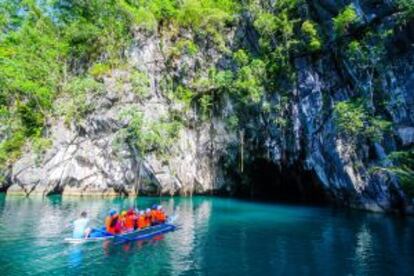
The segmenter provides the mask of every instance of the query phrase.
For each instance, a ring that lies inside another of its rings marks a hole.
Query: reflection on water
[[[200,197],[183,198],[97,199],[87,199],[52,197],[46,199],[5,197],[0,195],[0,275],[55,274],[77,275],[81,274],[96,275],[200,275],[253,275],[262,274],[269,275],[304,274],[311,275],[412,274],[414,270],[414,222],[412,218],[403,219],[384,215],[322,208],[255,203],[230,199]],[[139,241],[117,245],[110,241],[79,245],[70,245],[63,243],[63,238],[72,234],[65,226],[77,218],[81,211],[86,210],[97,226],[102,223],[109,209],[145,208],[155,203],[163,204],[169,214],[178,213],[176,223],[179,227],[177,231],[160,236],[148,241]]]

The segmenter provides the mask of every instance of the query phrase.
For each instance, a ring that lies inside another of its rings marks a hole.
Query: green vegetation
[[[401,11],[401,14],[400,19],[404,25],[406,23],[411,19],[414,18],[414,0],[396,0],[398,7]]]
[[[234,90],[238,97],[244,104],[253,103],[258,103],[262,98],[264,91],[264,85],[263,85],[265,73],[265,65],[263,61],[259,59],[253,59],[247,64],[239,68],[239,70],[234,81]]]
[[[171,120],[166,118],[161,118],[160,120],[154,121],[144,119],[142,113],[133,108],[125,108],[119,118],[128,120],[128,126],[120,131],[119,137],[131,145],[137,148],[140,154],[144,155],[148,153],[155,152],[158,156],[162,157],[166,156],[172,146],[178,137],[179,132],[181,128],[181,123],[175,120]]]
[[[145,97],[148,95],[150,86],[150,82],[148,77],[146,73],[140,71],[134,70],[131,74],[129,82],[131,83],[132,87],[132,91],[136,94],[141,97]]]
[[[290,86],[294,79],[293,69],[290,60],[291,55],[296,52],[300,43],[300,37],[296,31],[302,25],[298,8],[302,1],[300,0],[283,0],[274,2],[274,13],[267,12],[258,4],[252,5],[250,8],[255,17],[254,26],[261,36],[259,42],[262,54],[261,59],[266,62],[267,73],[272,76],[279,76],[276,78],[269,78],[272,80],[269,84],[271,89],[279,87],[283,85],[277,83],[277,81],[290,83]]]
[[[168,56],[171,58],[178,58],[182,56],[183,55],[194,56],[198,53],[199,49],[197,45],[191,40],[187,39],[180,39],[175,45],[174,47],[170,47],[168,50]]]
[[[135,34],[161,36],[160,44],[174,45],[163,52],[167,58],[166,71],[160,82],[161,93],[171,101],[175,101],[180,108],[169,113],[170,117],[148,122],[138,110],[126,110],[120,115],[130,123],[118,133],[121,140],[133,146],[143,154],[155,152],[161,156],[167,154],[177,137],[188,110],[193,106],[200,120],[208,120],[221,111],[224,98],[231,98],[231,114],[223,113],[230,129],[245,128],[248,136],[251,124],[245,123],[254,118],[259,118],[277,126],[283,133],[288,133],[292,123],[289,117],[289,107],[297,85],[297,57],[304,52],[313,58],[317,58],[325,39],[321,28],[306,10],[306,1],[300,0],[259,1],[211,0],[48,0],[0,1],[0,138],[0,167],[4,167],[18,158],[25,144],[40,156],[50,145],[46,122],[62,115],[67,125],[79,123],[94,110],[94,99],[105,91],[103,81],[108,77],[117,78],[115,90],[131,89],[141,101],[147,97],[151,85],[148,74],[127,66],[125,56]],[[352,139],[360,137],[376,142],[383,138],[383,133],[391,127],[389,122],[378,116],[381,112],[374,101],[380,92],[374,78],[381,73],[386,50],[384,41],[392,32],[383,30],[377,33],[372,30],[365,31],[356,38],[348,36],[348,29],[360,20],[355,7],[349,4],[332,21],[335,34],[344,45],[336,45],[343,65],[355,87],[357,100],[338,102],[334,110],[335,121],[339,131]],[[258,46],[244,47],[237,32],[233,37],[232,25],[248,15],[258,39]],[[413,0],[397,0],[402,19],[405,23],[414,16]],[[184,67],[181,72],[171,72],[175,62],[182,56],[192,57],[195,61],[193,73]],[[329,94],[324,102],[326,117],[331,110]],[[205,71],[205,65],[210,63],[212,67]]]
[[[0,104],[1,116],[0,120],[3,127],[5,136],[0,145],[0,166],[5,164],[8,160],[12,161],[19,156],[21,147],[25,144],[25,138],[36,138],[42,135],[43,127],[61,83],[62,77],[62,68],[68,48],[66,43],[61,41],[56,34],[57,30],[52,21],[34,4],[30,1],[26,1],[22,11],[14,2],[6,3],[0,3],[0,10],[8,10],[2,21],[3,31],[0,36]]]
[[[75,77],[66,83],[63,88],[63,92],[66,97],[58,108],[59,115],[63,115],[64,117],[65,123],[69,125],[73,121],[79,122],[81,120],[89,113],[93,111],[94,107],[94,103],[91,99],[95,96],[104,93],[104,88],[103,84],[96,81],[90,77]]]
[[[0,144],[0,166],[4,166],[18,157],[23,146],[27,141],[43,139],[45,123],[53,114],[64,115],[66,123],[81,120],[85,115],[93,110],[90,99],[97,93],[102,93],[102,84],[92,79],[98,80],[123,64],[125,50],[129,45],[133,33],[137,28],[151,32],[164,27],[176,26],[191,29],[199,36],[210,39],[224,50],[225,46],[221,32],[227,24],[231,23],[238,9],[237,1],[229,0],[155,0],[151,1],[131,0],[37,0],[15,1],[0,1],[0,77],[0,109],[3,139]],[[133,91],[143,97],[148,93],[149,84],[147,76],[140,72],[133,72],[130,79]],[[190,40],[181,40],[177,46],[182,54],[195,55],[198,51],[198,46]],[[53,104],[57,98],[62,98],[58,105]],[[37,142],[32,147],[37,148]]]
[[[359,136],[369,139],[375,142],[382,140],[384,132],[390,130],[391,123],[381,118],[370,115],[365,109],[361,100],[354,101],[343,101],[336,104],[334,109],[335,117],[335,122],[341,132],[349,138],[353,139]]]
[[[110,65],[109,64],[97,63],[95,64],[89,68],[89,74],[95,78],[95,79],[99,79],[104,76],[110,73],[111,69]]]
[[[409,196],[414,197],[414,149],[412,148],[405,151],[399,151],[391,153],[388,157],[395,165],[387,169],[389,170],[397,175],[404,190]]]
[[[306,35],[307,43],[309,50],[314,51],[321,49],[322,43],[317,31],[316,24],[309,20],[305,20],[307,21],[304,21],[301,27],[302,32]]]
[[[351,4],[346,7],[334,18],[333,19],[333,25],[336,35],[342,35],[346,33],[350,25],[357,22],[358,20],[358,16],[356,12],[355,7]]]

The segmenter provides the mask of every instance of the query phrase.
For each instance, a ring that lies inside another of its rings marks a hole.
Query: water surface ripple
[[[0,275],[209,275],[383,275],[414,275],[414,219],[354,211],[304,206],[297,206],[251,202],[231,199],[204,197],[180,198],[100,199],[86,199],[51,197],[43,199],[7,197],[0,195]],[[180,227],[178,231],[161,236],[149,241],[115,245],[106,242],[92,244],[70,245],[63,243],[63,238],[70,235],[70,230],[64,227],[75,219],[82,210],[87,210],[92,218],[101,222],[110,208],[146,207],[155,203],[162,203],[170,213],[174,211],[180,215],[176,222]]]

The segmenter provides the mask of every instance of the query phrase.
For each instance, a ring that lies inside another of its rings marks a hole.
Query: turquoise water
[[[385,215],[305,206],[295,206],[259,203],[230,199],[202,197],[186,198],[141,198],[136,201],[129,199],[70,199],[58,197],[34,199],[7,197],[0,195],[0,275],[210,275],[398,275],[414,275],[414,220]],[[63,228],[83,210],[88,210],[91,217],[102,221],[106,211],[113,207],[120,208],[136,204],[141,208],[160,202],[171,212],[175,209],[179,216],[176,223],[181,226],[179,230],[149,241],[117,245],[106,243],[71,245],[63,243],[62,237],[70,236],[70,230]]]

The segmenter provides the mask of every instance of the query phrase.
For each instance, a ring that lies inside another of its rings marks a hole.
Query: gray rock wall
[[[282,113],[263,113],[259,105],[253,113],[238,114],[239,118],[247,115],[241,127],[245,132],[244,172],[240,172],[240,130],[231,130],[226,124],[224,116],[233,112],[231,97],[223,97],[220,112],[215,112],[211,120],[200,122],[195,108],[185,113],[186,126],[181,129],[178,137],[170,150],[167,161],[152,153],[144,155],[125,145],[120,148],[113,145],[118,133],[128,122],[119,119],[120,112],[126,107],[139,110],[147,120],[155,120],[184,108],[168,98],[161,84],[166,74],[186,85],[193,77],[196,71],[207,71],[211,66],[223,69],[232,69],[234,65],[227,55],[205,44],[195,56],[185,55],[172,59],[167,58],[165,50],[174,45],[170,38],[157,34],[149,36],[137,32],[134,44],[127,53],[129,66],[147,74],[150,82],[149,94],[143,99],[132,93],[130,83],[119,86],[117,81],[130,74],[129,70],[117,70],[104,78],[105,94],[91,100],[97,108],[81,122],[68,126],[58,119],[52,123],[51,129],[53,145],[40,160],[29,150],[13,166],[11,176],[12,184],[7,193],[25,195],[62,193],[66,195],[91,195],[185,194],[218,192],[235,193],[242,182],[250,185],[249,167],[259,158],[264,159],[285,171],[299,165],[305,170],[313,172],[317,178],[318,184],[329,199],[337,204],[378,211],[410,210],[411,202],[403,193],[395,176],[385,171],[370,172],[370,168],[386,162],[386,155],[394,150],[414,145],[414,36],[412,30],[402,29],[387,43],[387,57],[383,65],[385,69],[376,78],[382,90],[387,92],[389,100],[384,111],[393,123],[393,131],[382,142],[374,143],[364,140],[357,141],[357,147],[338,133],[333,117],[333,107],[336,102],[348,99],[355,95],[356,88],[370,85],[363,79],[351,79],[355,73],[347,60],[337,52],[339,48],[332,35],[332,18],[346,5],[352,2],[363,20],[358,27],[363,29],[365,24],[373,24],[372,28],[380,30],[395,24],[394,6],[385,1],[376,5],[370,1],[307,1],[307,9],[312,18],[322,26],[322,30],[327,38],[327,46],[320,53],[307,55],[295,58],[294,64],[297,75],[297,82],[289,93],[290,100]],[[258,36],[252,30],[247,17],[246,21],[240,20],[239,25],[228,29],[227,40],[230,48],[244,47],[252,50],[257,49]],[[282,131],[274,122],[280,117],[289,117],[291,124],[288,131]],[[268,98],[270,105],[277,105],[282,100],[278,95]],[[182,36],[193,40],[194,34],[184,32]],[[400,48],[401,42],[412,45]]]

